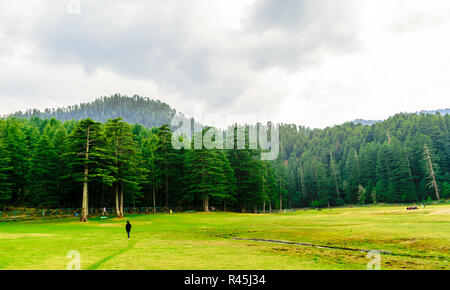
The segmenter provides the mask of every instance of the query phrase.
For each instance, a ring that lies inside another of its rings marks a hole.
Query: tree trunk
[[[409,176],[412,177],[412,174],[409,160],[408,156],[406,156],[407,166],[408,166]]]
[[[165,206],[168,207],[169,207],[169,201],[168,184],[168,162],[167,149],[166,147],[165,154]],[[167,145],[166,139],[165,142]]]
[[[153,185],[153,212],[156,213],[156,203],[155,192],[155,188]]]
[[[82,205],[82,209],[80,219],[80,221],[85,222],[87,221],[88,209],[88,178],[89,170],[87,162],[84,167],[84,175],[83,190]],[[86,163],[89,159],[89,148],[90,138],[89,140],[90,134],[90,127],[88,126],[87,130],[86,149],[85,157]]]
[[[354,154],[356,162],[358,177],[358,181],[360,177],[360,170],[359,166],[358,155],[356,149],[354,149]]]
[[[120,213],[121,217],[124,217],[124,209],[123,211],[124,205],[124,199],[123,188],[123,184],[121,184],[120,195]]]
[[[116,183],[115,188],[115,195],[116,211],[116,215],[119,219],[121,217],[119,201],[119,194],[118,183]]]
[[[303,167],[301,165],[299,166],[300,172],[300,178],[302,189],[302,193],[304,197],[306,194],[305,186],[304,181]]]
[[[266,213],[265,206],[265,201],[263,201],[263,213]]]
[[[338,200],[340,197],[340,195],[338,187],[337,175],[337,171],[335,165],[334,159],[333,158],[331,150],[329,153],[330,155],[330,165],[331,165],[334,176],[335,183],[335,187]]]
[[[282,205],[282,198],[281,183],[281,178],[279,178],[279,196],[280,208],[280,212],[281,212],[283,208]]]
[[[430,173],[431,174],[429,174],[432,179],[432,185],[434,188],[436,196],[438,201],[440,200],[439,192],[437,184],[435,177],[435,173],[432,165],[431,158],[427,145],[425,143],[425,148],[426,158],[428,162]]]
[[[122,217],[120,209],[119,192],[119,181],[117,180],[115,186],[115,191],[116,209],[116,215],[119,219],[120,218]],[[117,134],[116,135],[115,150],[116,166],[117,168],[121,167],[119,166],[118,157],[118,150],[119,142]],[[118,176],[116,176],[116,180],[117,178],[118,180]],[[120,172],[120,169],[119,170]]]
[[[81,214],[80,221],[85,222],[87,221],[88,199],[88,183],[87,179],[88,175],[88,167],[86,164],[84,171],[83,193],[82,202],[82,209]]]
[[[209,200],[209,196],[208,198],[207,196],[203,198],[203,204],[204,212],[209,212],[209,206],[208,202]]]
[[[169,206],[169,202],[168,198],[169,200],[168,185],[168,174],[166,169],[165,182],[165,206],[167,207]]]

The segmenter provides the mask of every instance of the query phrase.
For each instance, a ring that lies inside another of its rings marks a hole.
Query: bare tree
[[[330,164],[334,177],[335,183],[335,187],[337,195],[338,200],[340,197],[339,189],[338,188],[337,173],[335,161],[333,157],[331,150],[329,153],[330,157]]]
[[[358,156],[356,149],[354,149],[354,154],[356,162],[358,177],[359,179],[360,174],[360,170]]]
[[[409,176],[412,177],[412,175],[409,159],[407,155],[406,154],[406,159],[408,168]]]
[[[301,164],[299,165],[300,179],[302,188],[302,192],[304,196],[306,192],[305,189],[303,168]]]
[[[433,169],[433,165],[430,154],[430,151],[427,145],[428,144],[424,144],[424,156],[423,158],[426,164],[426,168],[427,178],[431,181],[427,184],[430,188],[434,188],[437,200],[440,200],[438,185],[437,184],[435,174],[435,170]]]

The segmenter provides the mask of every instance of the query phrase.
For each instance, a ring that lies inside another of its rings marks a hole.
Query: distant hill
[[[438,113],[442,115],[450,114],[450,108],[445,108],[447,109],[430,110],[432,111],[421,110],[423,111],[418,112],[418,114],[436,114]]]
[[[372,125],[376,123],[383,121],[381,120],[367,120],[361,119],[357,119],[351,122],[356,125],[358,124],[367,125]]]
[[[136,95],[132,97],[125,96],[118,94],[108,97],[101,97],[92,102],[55,109],[46,109],[42,111],[36,109],[28,110],[24,112],[19,111],[9,116],[20,118],[26,118],[37,117],[45,119],[54,117],[59,120],[64,121],[73,119],[78,120],[89,118],[101,122],[105,122],[109,119],[120,117],[126,122],[133,124],[140,124],[146,127],[150,128],[155,126],[158,127],[164,124],[169,124],[176,111],[167,104],[158,100],[154,100]]]
[[[430,111],[424,110],[417,112],[414,113],[418,114],[435,114],[440,113],[438,114],[443,115],[450,114],[450,108],[445,108],[447,109],[430,110]],[[365,125],[369,125],[369,126],[379,122],[382,122],[382,120],[370,120],[360,119],[356,119],[351,122],[352,123],[356,125],[359,124]]]
[[[120,117],[126,122],[133,124],[139,124],[149,128],[161,126],[165,124],[170,124],[172,117],[176,114],[176,110],[172,108],[167,104],[163,102],[136,95],[132,97],[125,96],[125,95],[116,94],[109,97],[101,97],[91,102],[65,107],[55,109],[53,108],[48,108],[42,111],[37,109],[31,109],[24,112],[19,111],[8,116],[28,119],[32,117],[38,117],[42,119],[55,118],[62,121],[71,120],[79,120],[89,118],[101,122],[105,122],[109,119]],[[415,114],[442,114],[440,115],[450,114],[450,108],[442,109],[428,111],[424,110]],[[357,119],[350,122],[356,125],[359,124],[370,126],[383,120],[373,120]]]

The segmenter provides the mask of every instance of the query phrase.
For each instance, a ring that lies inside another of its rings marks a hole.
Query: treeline
[[[287,197],[289,206],[318,206],[341,205],[345,203],[407,202],[426,201],[450,197],[450,142],[449,137],[450,115],[430,114],[398,114],[388,119],[370,126],[357,125],[350,123],[321,130],[314,130],[287,124],[280,129],[281,151],[280,160],[286,160],[287,172]]]
[[[80,208],[97,207],[114,207],[118,216],[123,215],[123,207],[144,206],[210,210],[234,210],[244,212],[267,211],[274,209],[297,207],[320,207],[341,205],[345,203],[410,202],[433,200],[450,197],[450,176],[449,172],[450,150],[449,135],[450,117],[438,115],[399,114],[385,121],[369,126],[357,125],[350,123],[320,130],[288,125],[280,125],[280,157],[273,161],[261,161],[259,150],[183,150],[174,150],[171,145],[172,132],[167,124],[149,129],[141,125],[131,125],[118,118],[101,123],[89,119],[62,121],[54,119],[42,119],[34,117],[27,119],[8,118],[0,120],[0,207],[21,206],[49,208],[62,207]]]
[[[270,164],[263,164],[257,150],[176,150],[172,148],[172,133],[168,125],[148,129],[140,125],[130,125],[118,118],[109,120],[103,124],[90,119],[62,122],[53,118],[44,120],[37,118],[26,119],[8,118],[0,121],[0,207],[19,206],[52,208],[59,207],[83,207],[82,219],[86,219],[86,210],[90,207],[115,207],[117,216],[122,216],[124,206],[178,207],[208,210],[214,206],[218,209],[247,211],[267,201],[269,209],[278,197],[272,196],[278,192],[274,167]],[[262,190],[268,193],[265,196],[261,195]]]

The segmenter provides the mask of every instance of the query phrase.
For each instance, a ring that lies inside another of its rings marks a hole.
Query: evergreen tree
[[[434,190],[436,197],[437,200],[440,200],[439,189],[437,178],[439,172],[439,168],[437,165],[436,159],[433,148],[426,144],[424,144],[423,159],[423,164],[424,170],[426,174],[425,178],[428,179],[428,187]]]
[[[225,166],[228,161],[223,152],[213,149],[214,150],[200,149],[193,149],[186,152],[186,183],[185,200],[193,201],[196,199],[202,200],[203,208],[204,211],[209,211],[211,198],[223,201],[228,199],[231,195],[227,186],[229,183],[229,177],[224,170]]]
[[[109,151],[109,156],[113,156],[113,160],[110,169],[112,173],[111,179],[114,185],[115,198],[116,204],[116,213],[118,217],[124,217],[124,191],[127,187],[131,193],[139,192],[139,180],[143,179],[142,175],[140,155],[138,155],[138,151],[137,144],[133,138],[132,127],[128,124],[121,121],[121,118],[109,119],[104,128]]]
[[[94,121],[88,118],[79,122],[69,137],[70,139],[70,146],[68,155],[71,159],[72,177],[75,181],[82,183],[82,207],[80,218],[83,222],[87,221],[88,211],[89,207],[88,206],[89,195],[88,194],[89,184],[98,178],[109,185],[113,182],[109,168],[105,168],[104,165],[110,163],[111,158],[107,154],[105,147],[105,141],[102,124]],[[110,162],[105,162],[106,160]]]
[[[200,205],[206,209],[212,206],[246,212],[308,206],[321,207],[340,205],[344,203],[410,202],[420,200],[441,199],[450,197],[449,146],[450,115],[410,114],[399,114],[370,126],[350,123],[323,129],[311,129],[290,124],[280,124],[280,151],[278,160],[261,161],[260,150],[249,148],[248,134],[255,126],[245,126],[245,149],[235,147],[229,150],[174,150],[171,145],[171,129],[169,125],[149,128],[136,124],[132,126],[118,118],[110,120],[104,125],[89,119],[57,121],[58,116],[81,116],[90,112],[98,113],[102,118],[111,117],[110,112],[100,112],[124,104],[128,109],[149,105],[148,100],[115,96],[100,101],[66,110],[45,111],[46,116],[55,115],[53,119],[40,119],[32,113],[23,115],[30,119],[0,118],[0,207],[17,206],[48,207],[78,207],[82,191],[82,220],[86,220],[89,203],[91,208],[117,205],[117,216],[123,216],[126,205],[139,206],[157,206],[194,208]],[[118,107],[114,117],[119,117],[123,110]],[[165,111],[164,107],[150,101],[157,108]]]
[[[12,192],[13,190],[11,181],[12,171],[13,167],[11,166],[10,157],[9,158],[10,153],[8,152],[7,147],[2,138],[0,138],[0,209],[4,208],[5,206],[12,197]]]

